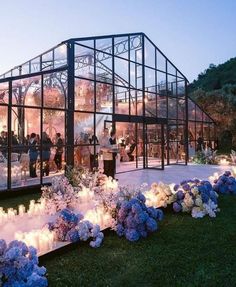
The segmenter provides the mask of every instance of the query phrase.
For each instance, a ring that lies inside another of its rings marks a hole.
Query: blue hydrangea
[[[132,241],[138,241],[140,237],[140,235],[137,230],[133,229],[127,229],[125,233],[125,236],[127,240]]]
[[[80,237],[79,239],[79,235],[78,230],[74,229],[72,229],[68,231],[66,235],[66,240],[71,242],[75,242],[79,241]]]
[[[7,247],[7,245],[5,241],[6,240],[1,239],[0,242],[0,256],[3,255]]]
[[[141,202],[145,203],[146,201],[146,200],[145,196],[141,193],[140,192],[137,196],[137,197]]]
[[[153,232],[157,230],[158,228],[157,222],[153,219],[154,218],[149,217],[146,222],[147,231],[149,232]]]
[[[123,228],[122,224],[117,224],[116,227],[116,231],[118,235],[119,237],[120,235],[120,237],[124,235],[124,226]]]

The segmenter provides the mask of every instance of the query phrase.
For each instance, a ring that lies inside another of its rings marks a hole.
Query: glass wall
[[[91,169],[102,166],[102,159],[99,147],[99,140],[105,128],[116,129],[119,160],[117,171],[124,171],[132,169],[154,167],[162,167],[165,158],[167,164],[178,164],[186,162],[190,146],[197,150],[197,142],[200,136],[208,146],[214,145],[214,122],[194,102],[187,98],[186,88],[187,79],[143,33],[136,34],[118,35],[99,37],[72,39],[11,70],[0,77],[0,190],[7,190],[44,184],[50,182],[53,176],[64,172],[66,164],[86,167]],[[131,149],[130,156],[125,156],[125,151],[128,155]]]

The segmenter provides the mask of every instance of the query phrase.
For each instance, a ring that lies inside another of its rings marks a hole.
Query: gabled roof
[[[129,39],[133,37],[142,37],[144,40],[144,42],[147,42],[154,47],[153,48],[157,50],[177,72],[180,76],[187,80],[187,79],[180,71],[164,54],[145,34],[141,32],[135,33],[117,34],[111,35],[107,35],[86,37],[72,38],[64,41],[52,48],[30,60],[22,64],[17,66],[10,70],[0,76],[0,80],[3,79],[20,76],[20,75],[33,74],[38,72],[47,70],[51,70],[55,68],[62,68],[67,66],[67,47],[69,43],[85,43],[92,40],[99,40],[113,38],[118,39],[122,39],[122,37],[129,37]]]

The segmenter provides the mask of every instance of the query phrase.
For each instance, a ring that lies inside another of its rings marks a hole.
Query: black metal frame
[[[11,190],[11,157],[12,147],[10,134],[12,122],[12,108],[18,106],[12,103],[12,85],[13,81],[37,76],[41,77],[41,106],[23,106],[22,108],[32,108],[40,110],[40,131],[42,136],[43,128],[43,110],[61,110],[65,116],[65,156],[67,165],[74,165],[74,148],[81,145],[75,142],[75,128],[76,114],[90,114],[93,118],[93,134],[97,135],[97,116],[110,117],[113,122],[123,121],[143,124],[143,139],[146,139],[146,125],[151,124],[161,125],[161,147],[162,152],[161,163],[161,169],[164,169],[165,161],[165,154],[166,149],[166,165],[171,164],[169,148],[170,144],[170,128],[175,120],[178,138],[179,127],[184,125],[184,143],[185,159],[183,163],[187,165],[189,140],[188,123],[192,121],[195,123],[195,142],[196,140],[196,112],[194,120],[189,119],[189,99],[187,93],[187,79],[176,67],[155,45],[144,33],[123,34],[78,38],[73,38],[63,42],[54,48],[0,76],[0,94],[2,83],[9,82],[9,98],[8,103],[0,103],[0,106],[8,106],[8,175],[7,190]],[[67,71],[67,96],[65,95],[66,105],[62,108],[44,107],[44,75]],[[75,93],[76,80],[85,81],[93,86],[93,104],[91,104],[91,111],[82,110],[75,105],[76,97]],[[113,91],[109,94],[111,106],[110,110],[96,108],[99,100],[99,89],[100,85],[108,85]],[[126,89],[124,103],[128,103],[126,112],[122,112],[119,108],[119,100],[124,100],[118,97],[118,89]],[[146,159],[146,144],[143,143],[143,168],[149,168]],[[84,69],[92,67],[92,77],[82,73],[77,73],[79,69]],[[179,98],[184,102],[184,109],[182,118],[180,118],[179,107]],[[62,48],[65,54],[63,58],[56,58],[56,51]],[[206,114],[210,122],[200,121],[203,127],[204,123],[214,126],[214,121]],[[82,53],[76,54],[77,47],[91,52],[90,54]],[[100,42],[104,40],[111,43],[101,48]],[[150,73],[155,76],[150,85],[148,85]],[[45,182],[41,171],[39,186]],[[98,74],[98,69],[105,72],[105,77]],[[147,60],[151,53],[152,59],[150,66]],[[110,61],[111,68],[105,65],[104,61]],[[153,54],[148,50],[148,45],[152,46]],[[176,103],[172,109],[169,105],[172,101]],[[40,155],[42,159],[42,141],[40,147]],[[177,147],[180,141],[176,138]],[[94,151],[97,143],[93,143]],[[125,71],[121,66],[128,67]],[[163,61],[163,67],[158,63]],[[161,78],[165,79],[163,84]],[[39,63],[35,61],[39,58]],[[175,116],[170,115],[174,112]],[[27,69],[28,73],[24,73]],[[168,82],[170,78],[172,82]]]

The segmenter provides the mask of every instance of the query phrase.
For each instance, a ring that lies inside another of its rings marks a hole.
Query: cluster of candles
[[[83,187],[81,191],[80,190],[78,194],[80,203],[87,203],[92,201],[94,197],[94,192],[89,188]]]
[[[17,240],[22,241],[28,246],[32,246],[36,248],[38,252],[38,255],[45,253],[52,250],[53,249],[55,244],[54,241],[54,234],[47,229],[45,228],[46,229],[41,229],[33,230],[29,232],[24,232],[18,231],[14,233],[14,238]]]
[[[36,203],[35,200],[31,200],[29,205],[29,209],[27,211],[26,208],[23,204],[18,206],[18,212],[17,210],[12,208],[8,208],[7,211],[3,211],[5,210],[1,207],[0,208],[0,226],[5,223],[11,221],[15,221],[17,218],[25,216],[31,217],[34,216],[43,215],[45,212],[45,200],[41,200],[41,201]]]
[[[224,158],[220,160],[220,165],[225,165],[223,166],[228,165],[231,163],[226,159]]]
[[[105,211],[103,207],[97,207],[94,209],[89,210],[85,213],[84,218],[84,219],[89,221],[94,224],[98,224],[99,225],[101,229],[107,228],[107,227],[111,226],[112,219],[111,215],[107,212]]]

